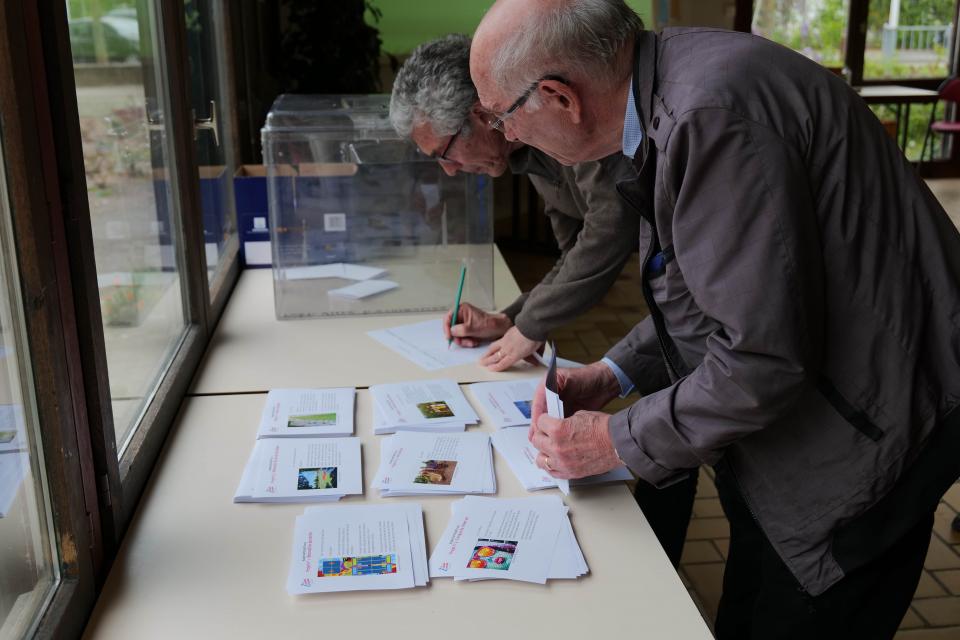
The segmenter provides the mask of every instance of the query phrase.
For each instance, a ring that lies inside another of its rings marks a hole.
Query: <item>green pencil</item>
[[[451,336],[448,340],[448,350],[453,340],[452,332],[452,328],[456,325],[458,312],[465,279],[466,269],[466,262],[464,261],[461,266],[458,288],[454,304],[452,317],[451,318]]]

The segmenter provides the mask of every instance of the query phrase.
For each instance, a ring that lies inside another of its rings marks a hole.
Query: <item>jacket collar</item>
[[[508,164],[512,173],[536,175],[558,183],[562,178],[558,163],[533,147],[526,145],[511,153],[508,157]]]

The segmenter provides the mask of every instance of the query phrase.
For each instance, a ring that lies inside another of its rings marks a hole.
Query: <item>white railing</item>
[[[952,42],[953,32],[952,25],[908,26],[892,26],[885,24],[883,28],[882,39],[882,51],[884,57],[893,57],[897,50],[933,50],[940,47],[949,50]]]

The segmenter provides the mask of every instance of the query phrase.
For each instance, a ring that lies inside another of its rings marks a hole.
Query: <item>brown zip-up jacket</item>
[[[562,253],[551,271],[531,291],[521,295],[503,311],[526,338],[543,342],[551,330],[566,324],[598,303],[613,284],[637,245],[640,216],[617,195],[616,183],[636,175],[630,160],[620,152],[598,161],[587,162],[571,167],[564,166],[537,149],[525,146],[510,155],[509,164],[513,173],[526,173],[545,202],[545,212]]]
[[[960,234],[865,103],[839,78],[792,51],[753,35],[709,29],[666,29],[660,37],[644,31],[637,41],[633,92],[645,136],[634,160],[640,177],[619,187],[641,214],[640,251],[644,289],[652,314],[607,354],[632,378],[644,397],[611,418],[610,431],[619,455],[644,479],[662,487],[699,464],[726,465],[763,532],[805,591],[816,596],[884,550],[927,513],[960,472]]]

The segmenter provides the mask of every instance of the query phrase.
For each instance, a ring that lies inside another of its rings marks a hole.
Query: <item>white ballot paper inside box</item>
[[[354,418],[355,388],[330,388],[328,389],[273,389],[268,392],[256,438],[287,437],[351,436],[354,431]]]
[[[316,279],[325,278],[340,278],[350,280],[363,281],[378,277],[386,273],[386,269],[375,267],[345,263],[331,263],[322,265],[313,265],[298,267],[291,267],[286,269],[286,276],[288,280]]]
[[[555,344],[551,342],[550,347],[551,355],[548,366],[545,383],[545,396],[548,414],[551,417],[562,419],[565,417],[563,403],[559,396],[556,371],[557,367],[557,353]],[[564,479],[557,479],[557,486],[563,494],[569,494],[569,481]]]
[[[474,348],[461,347],[454,343],[449,346],[443,332],[442,317],[430,320],[381,330],[370,331],[367,335],[426,370],[434,370],[473,363],[479,360],[486,351],[487,343]]]
[[[506,461],[511,470],[528,492],[557,487],[559,481],[535,465],[537,451],[529,441],[527,429],[503,429],[491,434],[491,440],[495,449]],[[580,486],[632,480],[633,476],[625,466],[621,466],[606,473],[568,481],[571,486]]]
[[[386,280],[365,280],[343,287],[327,291],[329,296],[337,297],[352,300],[363,299],[378,294],[398,288],[399,286],[397,282]]]
[[[302,502],[335,501],[346,495],[363,494],[360,446],[359,438],[272,438],[257,440],[234,497],[234,502]]]
[[[418,504],[370,505],[317,507],[308,509],[296,519],[290,568],[287,581],[287,593],[298,594],[362,590],[399,589],[426,585],[429,580],[422,512]]]
[[[391,433],[398,430],[433,431],[444,432],[461,431],[469,424],[476,424],[479,418],[463,394],[459,386],[452,380],[439,379],[433,380],[377,385],[371,386],[370,391],[374,401],[374,429],[376,434]]]
[[[529,379],[473,383],[468,388],[497,428],[529,425],[531,421],[531,411],[534,395],[541,378],[527,378]]]
[[[452,518],[430,558],[430,577],[452,577],[458,580],[507,579],[544,584],[547,579],[574,579],[589,571],[575,537],[563,502],[556,496],[510,499],[502,499],[468,496],[453,504]]]
[[[440,434],[408,432],[399,432],[381,441],[381,462],[372,486],[379,488],[384,497],[413,495],[442,494],[496,493],[496,485],[489,436],[484,433],[462,433]]]

